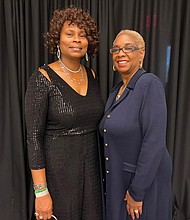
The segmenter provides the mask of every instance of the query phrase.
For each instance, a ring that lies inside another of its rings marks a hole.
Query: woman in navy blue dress
[[[166,135],[167,111],[163,86],[158,77],[151,73],[147,73],[142,67],[143,61],[145,54],[145,42],[140,34],[131,30],[123,30],[117,35],[110,52],[113,57],[113,68],[121,74],[122,81],[114,87],[110,93],[106,106],[104,116],[100,124],[100,133],[104,140],[105,165],[106,185],[106,220],[129,220],[133,219],[154,220],[172,220],[171,199],[171,183],[172,167],[171,160],[166,147]]]

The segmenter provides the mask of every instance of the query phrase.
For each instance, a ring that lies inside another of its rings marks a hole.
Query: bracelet
[[[47,183],[41,183],[39,184],[34,184],[33,186],[34,190],[39,190],[47,187]]]
[[[38,193],[45,191],[47,188],[48,187],[44,188],[40,190],[34,190],[35,194]]]
[[[49,192],[47,188],[45,190],[41,192],[37,192],[37,194],[35,191],[35,195],[37,198],[42,197],[48,194]]]

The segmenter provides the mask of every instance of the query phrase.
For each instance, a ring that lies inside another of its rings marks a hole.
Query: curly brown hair
[[[57,50],[57,46],[59,43],[61,30],[63,26],[66,21],[70,21],[73,24],[77,25],[80,29],[84,29],[86,33],[86,37],[88,41],[88,55],[91,56],[97,53],[98,49],[99,41],[99,32],[98,32],[96,23],[93,18],[92,18],[88,12],[74,6],[69,6],[69,7],[63,10],[59,9],[57,9],[53,12],[53,16],[50,22],[50,26],[49,31],[44,35],[45,39],[45,44],[48,48],[50,53],[55,54],[56,54]]]

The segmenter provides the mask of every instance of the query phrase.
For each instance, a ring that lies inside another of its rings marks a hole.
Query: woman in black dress
[[[97,142],[97,125],[101,118],[103,111],[103,104],[99,90],[96,74],[90,69],[80,64],[81,58],[85,57],[86,59],[97,52],[99,40],[96,24],[87,11],[72,6],[62,10],[55,10],[53,17],[50,23],[50,29],[46,36],[47,44],[51,53],[57,54],[58,60],[50,64],[43,66],[33,73],[28,83],[25,108],[26,116],[27,138],[29,161],[34,185],[35,195],[35,211],[36,219],[50,219],[53,213],[60,220],[101,220],[102,216],[101,183]]]

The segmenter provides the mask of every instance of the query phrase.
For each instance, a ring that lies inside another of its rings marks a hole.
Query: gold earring
[[[113,71],[116,71],[116,68],[113,64]]]
[[[140,59],[139,63],[139,67],[141,70],[143,63]]]

